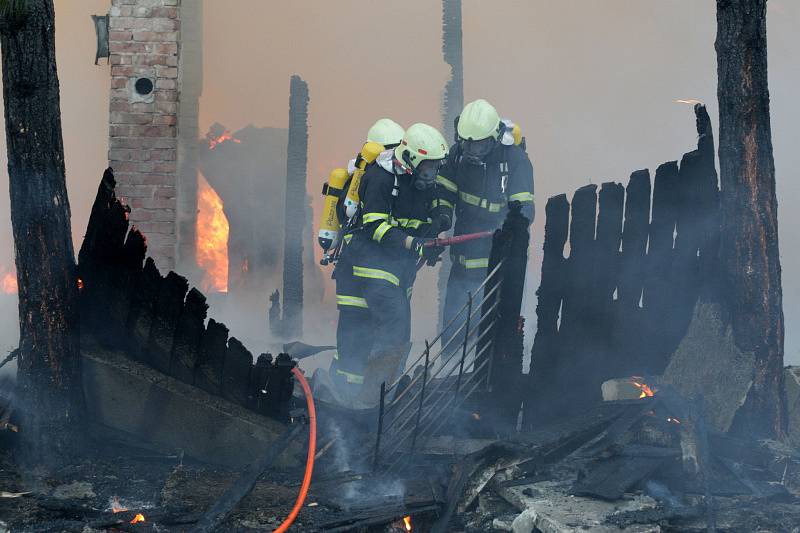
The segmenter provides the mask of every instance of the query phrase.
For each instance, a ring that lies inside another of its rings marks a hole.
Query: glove
[[[438,218],[436,227],[439,231],[435,232],[438,234],[448,230],[453,226],[453,222],[449,215],[441,213]]]
[[[422,257],[425,261],[428,266],[435,266],[438,261],[440,261],[440,257],[446,248],[442,246],[431,246],[429,247],[422,247]]]
[[[444,247],[438,246],[425,246],[426,243],[433,239],[428,239],[416,237],[411,239],[409,248],[416,256],[420,257],[430,266],[434,266],[439,260],[439,256],[444,252]]]

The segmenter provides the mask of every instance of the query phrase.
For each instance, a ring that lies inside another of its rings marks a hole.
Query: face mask
[[[418,190],[426,190],[435,186],[437,174],[438,175],[442,160],[424,160],[415,168],[413,173],[414,177],[414,187]]]
[[[492,151],[496,142],[494,138],[489,137],[478,141],[466,140],[462,140],[462,154],[465,161],[471,164],[481,164]]]

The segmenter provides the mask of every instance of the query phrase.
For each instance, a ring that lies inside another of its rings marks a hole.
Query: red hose
[[[296,502],[290,513],[284,521],[278,528],[274,530],[274,533],[284,533],[292,525],[303,505],[306,498],[311,481],[316,451],[316,415],[314,402],[310,387],[307,381],[300,370],[296,366],[292,370],[295,377],[302,386],[307,405],[309,420],[309,440],[306,464],[304,476]]]

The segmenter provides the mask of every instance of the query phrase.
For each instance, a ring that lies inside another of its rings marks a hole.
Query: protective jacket
[[[410,297],[419,255],[405,247],[406,237],[435,237],[439,229],[436,223],[442,210],[437,193],[441,188],[419,191],[413,186],[411,177],[394,168],[393,152],[389,150],[381,154],[374,164],[368,166],[359,188],[360,207],[357,216],[356,229],[344,237],[346,244],[334,271],[337,303],[340,312],[337,330],[337,357],[332,368],[334,374],[350,383],[363,384],[366,365],[371,351],[378,348],[389,349],[406,345],[410,339]]]
[[[500,228],[507,214],[509,202],[517,201],[523,204],[522,214],[532,222],[534,215],[534,190],[533,167],[523,146],[498,143],[482,165],[469,164],[462,161],[457,144],[452,147],[447,162],[441,169],[437,182],[445,192],[442,199],[447,208],[455,211],[454,236]],[[491,239],[481,239],[452,246],[451,253],[454,268],[460,267],[468,271],[487,268],[491,244]]]
[[[406,287],[410,286],[419,256],[405,248],[406,237],[435,237],[439,230],[433,222],[442,210],[448,211],[447,203],[441,203],[437,192],[441,187],[420,191],[413,186],[411,176],[394,169],[393,152],[389,150],[381,154],[375,164],[369,166],[363,179],[359,194],[361,201],[360,222],[345,253],[352,254],[353,276],[371,279],[380,279],[397,286]]]

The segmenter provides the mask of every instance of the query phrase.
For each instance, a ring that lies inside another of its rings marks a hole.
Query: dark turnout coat
[[[462,160],[457,144],[452,147],[447,163],[441,168],[438,182],[445,191],[443,200],[455,214],[454,236],[497,229],[502,225],[508,211],[508,204],[515,201],[522,203],[522,214],[532,222],[534,215],[534,184],[532,164],[524,148],[517,145],[506,145],[498,143],[482,165],[469,164]],[[491,245],[491,239],[480,239],[453,246],[451,250],[454,266],[459,265],[468,271],[487,268]]]

